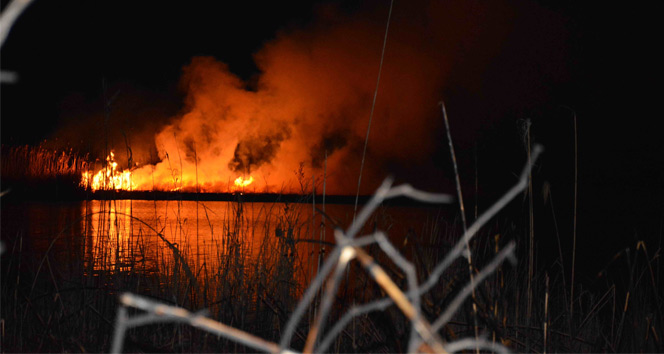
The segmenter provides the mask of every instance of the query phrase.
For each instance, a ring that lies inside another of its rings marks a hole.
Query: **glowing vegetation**
[[[26,179],[45,179],[68,176],[73,176],[77,177],[88,168],[87,156],[81,156],[75,153],[71,150],[62,150],[52,149],[42,144],[37,146],[29,146],[7,147],[3,145],[2,150],[2,175],[3,179],[17,180]]]
[[[106,159],[107,165],[96,173],[88,171],[83,172],[81,180],[81,186],[92,191],[101,190],[125,190],[130,191],[134,189],[132,182],[131,170],[118,170],[118,164],[115,160],[115,156],[112,150]]]

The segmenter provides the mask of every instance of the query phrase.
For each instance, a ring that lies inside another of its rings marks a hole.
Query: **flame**
[[[134,186],[132,182],[132,175],[130,170],[118,171],[118,165],[114,158],[114,154],[112,150],[106,159],[107,165],[95,174],[90,171],[83,172],[82,177],[81,184],[85,189],[89,188],[93,191],[100,190],[132,190]]]
[[[114,153],[110,152],[106,159],[106,165],[100,170],[95,173],[94,171],[86,171],[82,173],[80,185],[84,188],[94,191],[103,190],[122,190],[126,191],[151,190],[190,191],[194,190],[199,191],[207,191],[209,186],[204,183],[200,185],[195,189],[192,189],[194,177],[185,174],[179,175],[180,170],[172,170],[170,175],[165,176],[161,175],[145,175],[150,172],[144,168],[138,167],[125,170],[121,170],[116,162]],[[247,177],[241,176],[234,180],[234,183],[229,186],[230,192],[240,191],[254,183],[256,179],[252,176]],[[173,182],[167,183],[159,183],[155,184],[153,180],[162,181],[168,181],[169,179]],[[150,187],[149,180],[153,181]],[[169,184],[168,188],[164,187]]]
[[[253,176],[249,176],[249,178],[247,179],[245,179],[241,176],[234,180],[235,187],[242,188],[249,186],[252,182],[253,184],[254,180]]]

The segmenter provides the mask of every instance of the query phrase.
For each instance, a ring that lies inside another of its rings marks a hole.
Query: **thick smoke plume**
[[[286,138],[286,134],[278,134],[271,136],[264,136],[252,138],[248,138],[238,142],[234,152],[233,158],[229,164],[229,170],[236,172],[240,172],[248,174],[260,167],[262,164],[270,163],[275,156],[279,148],[282,141]]]
[[[368,10],[359,9],[352,15],[343,14],[331,7],[322,8],[316,24],[307,28],[280,32],[254,56],[261,74],[248,83],[234,75],[225,64],[210,57],[195,57],[184,69],[181,85],[186,92],[185,113],[176,117],[156,135],[155,142],[160,162],[154,165],[145,165],[134,171],[134,181],[139,189],[182,189],[225,192],[232,189],[232,182],[238,177],[252,175],[256,181],[247,189],[259,192],[300,192],[296,172],[302,165],[309,184],[312,173],[318,182],[322,181],[323,166],[327,160],[327,193],[354,194],[378,71],[388,6],[379,6]],[[446,80],[454,75],[455,68],[474,68],[475,72],[469,71],[469,85],[481,85],[482,71],[500,51],[500,45],[509,32],[512,13],[499,4],[464,2],[458,4],[405,2],[394,9],[366,158],[362,193],[371,193],[386,175],[411,166],[433,167],[431,156],[441,142],[435,140],[442,128],[439,106]]]

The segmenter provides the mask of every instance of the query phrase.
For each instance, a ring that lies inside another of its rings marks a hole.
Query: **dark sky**
[[[342,13],[354,13],[369,8],[381,8],[385,10],[370,20],[385,20],[386,2],[324,2],[300,1],[221,4],[213,5],[204,1],[183,4],[158,2],[108,1],[67,1],[61,2],[35,1],[15,25],[2,51],[2,69],[16,72],[21,76],[18,84],[2,86],[3,142],[32,143],[46,137],[70,113],[63,103],[76,94],[91,105],[102,96],[102,79],[109,87],[122,83],[167,98],[176,110],[182,106],[177,88],[183,67],[195,56],[209,55],[229,65],[231,71],[246,80],[258,72],[251,55],[277,35],[277,31],[292,28],[305,28],[325,14],[325,6],[337,5]],[[658,95],[646,86],[656,87],[661,56],[656,51],[660,31],[655,16],[657,8],[650,1],[626,8],[618,5],[583,3],[572,1],[518,1],[509,3],[514,13],[507,25],[512,26],[498,50],[471,49],[465,52],[463,46],[472,44],[473,33],[468,33],[466,42],[459,44],[459,53],[451,54],[457,62],[467,62],[455,66],[454,80],[458,81],[457,88],[448,88],[448,96],[481,96],[485,102],[480,110],[501,106],[500,100],[521,100],[521,104],[502,103],[511,108],[522,106],[524,116],[533,106],[566,105],[577,111],[589,110],[593,116],[582,120],[597,122],[596,130],[605,129],[610,117],[599,117],[606,112],[634,115],[647,113],[651,120],[655,112],[649,111]],[[645,123],[609,130],[633,135],[650,132]],[[396,1],[395,17],[409,15],[409,3]],[[464,10],[481,12],[485,6],[478,2]],[[519,31],[542,31],[541,43],[536,32],[530,36],[518,35]],[[521,91],[510,96],[504,92],[511,90]],[[550,33],[558,33],[559,37],[551,41]],[[533,10],[549,14],[530,15]],[[429,2],[415,2],[426,8]],[[492,55],[490,62],[481,58]],[[457,110],[474,109],[460,106]],[[535,22],[554,17],[551,21]]]
[[[539,186],[550,183],[556,205],[561,210],[561,228],[569,228],[574,163],[573,114],[578,118],[580,229],[587,244],[601,240],[604,234],[613,233],[611,239],[660,238],[664,195],[664,146],[661,127],[661,53],[661,5],[653,1],[625,4],[579,1],[446,2],[396,0],[388,47],[406,74],[409,60],[389,48],[426,48],[412,65],[441,69],[431,76],[442,83],[432,88],[431,100],[445,99],[468,188],[472,190],[475,158],[486,204],[513,181],[525,160],[517,126],[525,119],[532,119],[533,139],[544,144],[547,151],[539,168]],[[61,145],[81,146],[62,127],[78,126],[102,116],[105,81],[107,97],[118,93],[112,109],[118,114],[131,112],[154,118],[136,123],[140,131],[155,131],[188,109],[191,97],[180,77],[194,57],[209,56],[240,78],[251,91],[263,82],[253,55],[280,36],[311,41],[312,57],[321,34],[332,33],[347,21],[376,31],[378,40],[366,46],[380,48],[389,1],[352,2],[320,1],[252,2],[50,1],[36,0],[19,19],[2,49],[2,69],[19,73],[19,83],[1,85],[2,144],[34,144],[42,140],[58,138]],[[449,158],[442,130],[432,134],[429,160],[440,167],[431,176],[449,178]],[[378,170],[398,174],[408,166],[401,158],[387,158]],[[412,182],[427,187],[432,183],[425,178]],[[373,83],[377,71],[365,74]]]
[[[137,90],[147,91],[162,98],[177,110],[182,104],[177,85],[183,68],[194,56],[211,55],[230,65],[232,71],[246,78],[257,72],[251,56],[283,26],[308,22],[312,15],[314,5],[309,2],[264,3],[259,5],[243,2],[215,7],[204,1],[183,3],[171,2],[102,1],[93,3],[86,1],[67,1],[55,3],[47,1],[35,1],[19,19],[2,49],[2,69],[16,72],[21,76],[18,84],[2,86],[3,142],[34,143],[49,136],[61,120],[67,120],[68,107],[61,107],[68,98],[78,95],[87,104],[101,103],[103,79],[109,87],[125,82]]]

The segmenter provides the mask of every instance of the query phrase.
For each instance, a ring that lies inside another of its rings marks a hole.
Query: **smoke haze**
[[[137,189],[181,189],[223,192],[232,190],[232,182],[239,176],[253,176],[256,182],[247,189],[259,192],[301,192],[296,173],[301,168],[310,183],[312,173],[320,181],[327,161],[327,193],[354,195],[378,72],[388,7],[384,6],[362,8],[349,15],[331,6],[321,6],[314,25],[282,31],[253,56],[261,74],[246,81],[233,74],[227,65],[211,57],[194,57],[184,69],[180,85],[185,94],[184,108],[155,134],[156,156],[141,161],[157,160],[156,164],[143,164],[132,173]],[[458,80],[457,68],[464,68],[466,87],[481,86],[485,69],[500,52],[501,46],[510,33],[515,11],[505,4],[476,2],[413,2],[396,5],[392,19],[368,146],[361,193],[371,193],[387,175],[412,166],[432,171],[438,168],[432,158],[436,150],[446,142],[437,140],[442,129],[439,103],[450,79]],[[464,122],[457,122],[460,131],[471,129]],[[134,151],[135,156],[147,155],[145,151]]]

